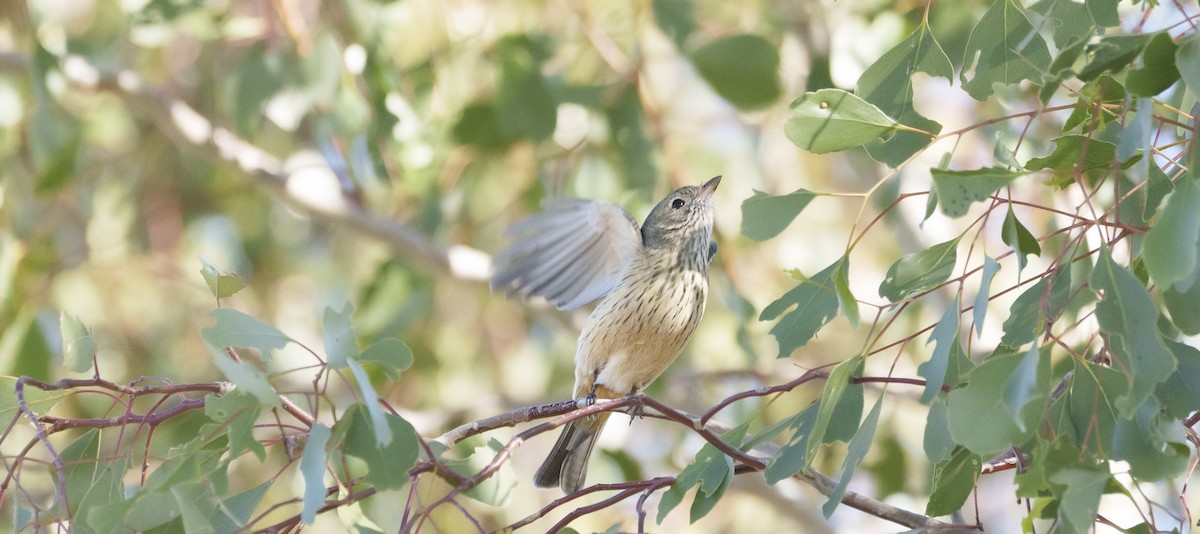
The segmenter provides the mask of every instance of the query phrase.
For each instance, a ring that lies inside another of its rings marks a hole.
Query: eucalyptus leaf
[[[792,102],[790,116],[784,127],[785,135],[800,148],[816,153],[835,152],[862,145],[896,129],[899,123],[875,106],[852,94],[838,89],[822,89],[814,92],[806,93]]]

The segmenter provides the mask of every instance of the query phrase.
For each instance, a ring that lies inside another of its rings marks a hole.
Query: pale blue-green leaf
[[[198,481],[182,484],[174,484],[168,488],[178,506],[184,532],[191,534],[215,534],[216,532],[209,520],[213,512],[219,505],[209,486]]]
[[[997,261],[989,256],[985,255],[983,268],[980,283],[980,287],[976,295],[973,306],[973,315],[972,319],[975,326],[977,337],[982,335],[989,300],[990,286],[995,274],[999,271],[1000,265]]]
[[[1103,299],[1096,304],[1095,312],[1101,331],[1107,335],[1107,344],[1115,360],[1114,365],[1129,374],[1130,387],[1127,393],[1117,400],[1117,406],[1123,417],[1130,418],[1157,385],[1167,379],[1175,371],[1176,361],[1157,328],[1158,309],[1141,283],[1131,272],[1115,263],[1107,249],[1103,247],[1089,281],[1092,288],[1103,293]]]
[[[693,2],[689,0],[652,0],[652,7],[655,23],[675,44],[678,49],[684,49],[688,38],[696,28]]]
[[[828,153],[855,147],[871,141],[897,128],[898,123],[878,108],[855,95],[839,89],[822,89],[815,92],[806,93],[792,102],[790,116],[784,127],[785,134],[796,146],[815,153]]]
[[[1156,224],[1152,226],[1145,236],[1143,257],[1149,274],[1159,287],[1167,287],[1184,280],[1190,280],[1197,268],[1197,248],[1200,238],[1200,189],[1195,180],[1181,179],[1176,184],[1175,190],[1167,199],[1166,205]]]
[[[1030,22],[1021,3],[1015,0],[995,0],[976,24],[968,39],[960,79],[963,88],[975,99],[982,101],[992,94],[996,83],[1008,85],[1027,80],[1039,81],[1043,67],[1052,63],[1046,43]],[[973,74],[968,80],[968,72]]]
[[[1194,33],[1180,42],[1176,53],[1175,64],[1183,81],[1194,94],[1200,95],[1200,34]]]
[[[902,257],[890,267],[879,289],[879,294],[893,302],[899,301],[913,293],[934,288],[949,278],[956,261],[957,246],[961,236],[948,241],[934,245],[927,249]]]
[[[266,449],[253,435],[254,426],[263,406],[257,398],[246,392],[237,390],[221,395],[207,396],[204,408],[205,415],[225,428],[228,435],[229,445],[228,455],[235,458],[248,450],[261,462],[266,459]]]
[[[978,455],[991,455],[1027,440],[1039,423],[1046,404],[1046,396],[1036,397],[1022,412],[1024,432],[1013,420],[1004,405],[1003,400],[1008,379],[1021,362],[1021,355],[1006,354],[991,356],[969,373],[967,386],[951,391],[948,396],[948,416],[950,432],[956,443],[966,447]],[[988,424],[979,424],[984,420]]]
[[[764,308],[759,317],[759,321],[769,321],[783,316],[770,332],[776,339],[780,347],[779,357],[786,357],[793,351],[809,342],[821,328],[836,316],[839,304],[835,287],[832,278],[843,261],[839,260],[812,277],[801,281],[798,285]]]
[[[928,460],[934,463],[939,463],[949,459],[955,447],[954,441],[949,430],[948,409],[946,405],[946,396],[942,395],[937,397],[930,403],[927,415],[927,421],[923,441],[923,449]]]
[[[413,357],[410,348],[401,340],[397,338],[385,338],[377,341],[363,351],[358,360],[362,362],[370,362],[376,364],[390,380],[396,380],[399,376],[401,371],[408,369],[413,364]]]
[[[216,321],[215,325],[201,330],[202,337],[212,346],[218,349],[233,348],[248,348],[258,350],[263,359],[270,359],[272,350],[283,348],[291,339],[272,325],[237,310],[226,308],[218,308],[211,312]]]
[[[252,395],[262,403],[274,407],[279,407],[280,403],[278,395],[264,374],[247,361],[236,362],[223,351],[209,347],[209,351],[215,365],[239,390],[244,391]]]
[[[226,533],[240,532],[245,529],[250,518],[267,492],[275,481],[272,478],[254,487],[225,499],[209,519],[209,523],[213,525],[217,532]]]
[[[1134,108],[1132,116],[1127,118],[1125,126],[1120,132],[1115,154],[1118,161],[1125,161],[1140,152],[1149,152],[1153,131],[1152,121],[1153,117],[1153,102],[1151,98],[1137,98],[1132,100]],[[1138,164],[1146,165],[1150,164],[1150,158],[1142,158]]]
[[[1105,36],[1101,37],[1100,41],[1087,47],[1092,60],[1079,71],[1077,77],[1082,81],[1087,82],[1097,79],[1104,73],[1121,71],[1139,55],[1151,38],[1153,34],[1127,34]]]
[[[1067,532],[1085,532],[1092,527],[1099,509],[1100,498],[1110,475],[1107,469],[1102,466],[1095,469],[1069,468],[1057,472],[1051,475],[1051,481],[1063,487],[1063,494],[1059,504],[1058,518],[1063,524]]]
[[[1173,286],[1161,289],[1163,301],[1175,327],[1185,334],[1193,336],[1200,334],[1200,306],[1196,306],[1200,301],[1200,261],[1190,277],[1178,282]],[[1178,289],[1182,286],[1187,286],[1185,290]]]
[[[842,467],[842,474],[822,508],[823,514],[827,520],[837,508],[854,473],[869,451],[872,444],[880,415],[883,397],[879,397],[859,429],[849,443]]]
[[[324,337],[324,342],[328,365],[332,369],[340,369],[346,367],[348,359],[358,355],[358,349],[351,321],[353,309],[352,305],[346,303],[342,310],[338,311],[331,307],[327,307],[324,312],[322,325]]]
[[[926,344],[934,343],[935,347],[929,360],[919,365],[918,374],[927,380],[919,401],[927,405],[941,392],[949,363],[952,345],[959,343],[960,305],[957,295],[944,312],[942,316],[936,324]]]
[[[1200,350],[1186,344],[1172,341],[1168,341],[1168,345],[1177,358],[1178,365],[1175,373],[1156,388],[1155,396],[1162,404],[1165,413],[1176,419],[1183,419],[1192,413],[1200,403]]]
[[[1182,474],[1187,467],[1190,455],[1186,434],[1180,429],[1178,420],[1162,416],[1156,398],[1150,397],[1140,405],[1133,418],[1118,418],[1113,434],[1112,457],[1129,463],[1131,475],[1147,482],[1165,480]]]
[[[236,274],[225,271],[217,267],[206,257],[200,255],[199,259],[202,265],[200,272],[211,292],[217,299],[226,298],[235,294],[247,285],[247,281]]]
[[[82,373],[91,369],[96,353],[96,347],[93,337],[85,325],[76,318],[63,312],[60,316],[60,332],[62,336],[64,364],[70,371]]]
[[[753,240],[762,241],[775,237],[792,223],[795,217],[799,215],[817,194],[803,189],[784,195],[774,196],[755,190],[753,195],[742,203],[742,233]]]
[[[1000,167],[989,167],[977,169],[960,171],[936,168],[930,169],[933,181],[942,210],[948,217],[957,218],[966,215],[971,204],[990,198],[996,191],[1024,173],[1016,172]]]
[[[353,358],[348,358],[346,362],[353,374],[358,385],[363,398],[363,402],[367,411],[375,437],[377,447],[386,447],[392,441],[393,437],[385,415],[380,405],[378,396],[373,387],[367,374],[360,364]]]
[[[326,491],[324,480],[326,465],[326,455],[325,446],[331,434],[330,428],[319,422],[315,422],[310,429],[300,461],[299,466],[303,479],[304,487],[302,495],[302,508],[301,517],[304,524],[313,525],[317,511],[324,502]]]
[[[1022,412],[1028,404],[1034,400],[1042,393],[1038,391],[1038,376],[1040,357],[1036,342],[1021,358],[1020,362],[1009,377],[1004,389],[1003,404],[1013,422],[1019,431],[1023,432],[1027,430]]]
[[[689,522],[693,523],[707,515],[719,501],[734,478],[734,464],[732,458],[722,454],[710,467],[702,477],[700,489],[696,493],[691,507],[689,511]]]

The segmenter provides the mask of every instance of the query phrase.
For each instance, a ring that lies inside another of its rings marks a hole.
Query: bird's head
[[[718,175],[700,186],[686,186],[678,189],[669,194],[656,205],[647,217],[641,228],[644,245],[648,248],[688,248],[701,247],[704,251],[708,250],[714,220],[713,195],[722,178]]]

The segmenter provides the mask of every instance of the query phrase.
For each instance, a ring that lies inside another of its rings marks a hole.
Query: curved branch
[[[411,226],[376,214],[344,196],[312,192],[299,183],[316,178],[332,178],[336,184],[336,173],[322,157],[305,151],[294,154],[290,161],[303,160],[302,164],[290,164],[237,136],[234,132],[216,125],[185,102],[147,84],[133,71],[123,70],[113,73],[103,73],[80,56],[68,56],[61,64],[62,75],[71,86],[79,90],[108,92],[122,99],[131,110],[149,119],[163,132],[180,144],[189,146],[208,159],[235,165],[254,183],[308,216],[328,223],[346,227],[389,244],[403,260],[428,270],[468,280],[486,280],[490,275],[490,258],[486,253],[461,245],[445,247]],[[29,74],[29,60],[20,54],[0,53],[0,73]]]

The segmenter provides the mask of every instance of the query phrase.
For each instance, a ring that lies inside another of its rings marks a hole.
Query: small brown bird
[[[510,295],[544,297],[561,309],[575,308],[604,297],[588,318],[579,338],[575,360],[575,398],[616,398],[641,392],[675,360],[694,333],[706,306],[708,264],[717,248],[711,237],[714,218],[712,196],[720,181],[720,175],[699,186],[688,186],[675,190],[654,207],[640,229],[626,210],[612,203],[572,199],[554,200],[544,203],[544,211],[514,226],[509,232],[515,242],[496,259],[497,269],[491,284],[493,289],[503,289]],[[569,494],[582,488],[595,441],[610,413],[605,412],[567,424],[551,452],[534,477],[536,487],[560,487]]]

